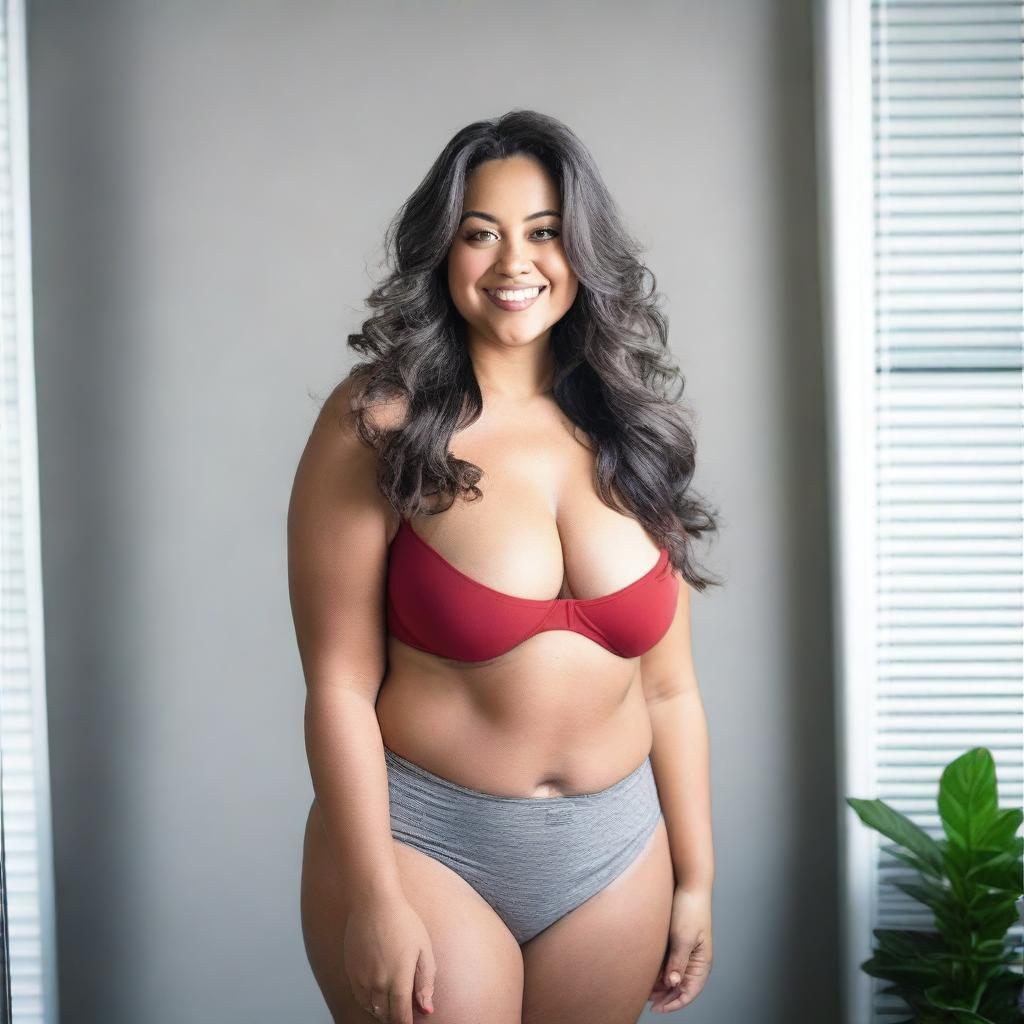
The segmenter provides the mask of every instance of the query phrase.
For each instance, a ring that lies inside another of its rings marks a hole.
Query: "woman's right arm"
[[[357,437],[350,405],[352,382],[348,378],[331,393],[318,416],[297,467],[287,517],[289,594],[306,688],[304,725],[307,754],[316,799],[335,866],[348,902],[348,920],[339,923],[339,949],[354,997],[367,1012],[378,1006],[383,1024],[412,1024],[414,998],[424,1013],[431,1013],[436,967],[427,928],[402,891],[391,829],[387,769],[375,704],[387,665],[385,601],[390,511],[376,484],[377,454]],[[373,410],[379,425],[385,413]]]
[[[350,408],[351,378],[336,386],[318,415],[296,470],[287,516],[288,582],[292,612],[306,689],[304,725],[306,748],[313,788],[339,875],[355,903],[402,895],[391,832],[386,767],[375,702],[386,669],[385,594],[390,508],[376,485],[376,453],[357,438]]]

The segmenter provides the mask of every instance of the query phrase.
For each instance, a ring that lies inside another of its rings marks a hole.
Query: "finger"
[[[683,944],[675,952],[668,957],[661,973],[661,980],[666,987],[672,987],[680,984],[685,973],[686,968],[690,958],[691,949],[689,944]]]
[[[685,977],[680,987],[682,995],[690,999],[696,996],[701,990],[706,980],[706,975],[702,974],[693,974]]]
[[[667,1001],[679,995],[680,990],[679,986],[671,986],[660,991],[652,1001],[652,1009],[658,1009],[664,1006]]]
[[[433,1013],[433,997],[435,978],[435,965],[431,949],[425,947],[420,950],[414,973],[414,989],[423,1012],[428,1013]]]
[[[703,987],[705,978],[692,975],[686,975],[679,985],[672,986],[662,991],[654,1001],[651,1009],[674,1009],[693,1000]],[[668,1004],[677,1000],[682,1000],[670,1008]]]
[[[660,977],[653,987],[648,998],[648,1002],[654,1003],[662,1000],[675,991],[676,986],[669,985],[665,985]]]
[[[381,992],[375,989],[368,989],[365,1000],[362,1005],[364,1010],[372,1016],[378,1019],[382,1018],[382,1012],[386,1007],[386,1002]]]
[[[690,1004],[696,997],[704,986],[701,981],[694,986],[689,986],[682,990],[668,1002],[663,1006],[664,1012],[670,1012]]]
[[[669,1013],[681,1008],[687,1003],[680,997],[664,1005],[660,1008],[660,1012]]]
[[[656,998],[652,1009],[661,1006],[669,999],[678,994],[686,976],[685,972],[689,956],[689,946],[684,946],[668,956],[659,976],[655,989]]]
[[[390,1015],[389,999],[387,990],[382,988],[372,988],[369,993],[370,998],[366,1005],[366,1009],[376,1018],[381,1021],[388,1020]]]
[[[413,1024],[413,995],[411,986],[407,989],[399,987],[392,988],[389,992],[389,997],[388,1005],[389,1011],[387,1019],[390,1024]]]

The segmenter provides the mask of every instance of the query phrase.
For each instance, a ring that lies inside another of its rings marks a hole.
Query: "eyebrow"
[[[497,224],[499,220],[492,215],[480,211],[472,210],[467,210],[460,217],[460,224],[469,217],[476,217]],[[548,209],[534,213],[524,218],[524,222],[546,216],[552,216],[561,218],[561,214],[557,211]]]

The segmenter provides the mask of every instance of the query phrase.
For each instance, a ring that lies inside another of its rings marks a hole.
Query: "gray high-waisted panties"
[[[625,778],[605,789],[585,794],[549,797],[511,797],[486,793],[454,783],[404,758],[385,746],[393,837],[449,866],[467,881],[499,915],[521,945],[610,884],[636,859],[663,816],[649,756]]]

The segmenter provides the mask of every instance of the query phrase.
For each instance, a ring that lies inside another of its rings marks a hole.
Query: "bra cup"
[[[675,614],[678,581],[663,550],[660,570],[605,598],[540,601],[501,594],[456,570],[408,528],[400,530],[392,542],[387,575],[387,625],[390,632],[404,643],[441,657],[464,662],[486,661],[504,654],[539,632],[564,628],[580,634],[624,658],[635,657],[652,647],[666,632]]]
[[[575,608],[577,616],[585,621],[604,641],[603,645],[623,657],[637,657],[653,647],[667,631],[675,615],[679,582],[669,566],[669,573],[653,578],[645,587],[630,591],[613,601]]]
[[[608,636],[602,628],[593,620],[584,607],[577,606],[574,610],[574,617],[577,623],[575,631],[587,636],[595,642],[615,653],[619,653],[613,637]]]
[[[488,660],[516,646],[528,637],[547,614],[546,605],[539,608],[488,594],[457,574],[447,571],[411,538],[402,533],[393,543],[388,570],[388,627],[399,639],[431,653],[467,662]]]

